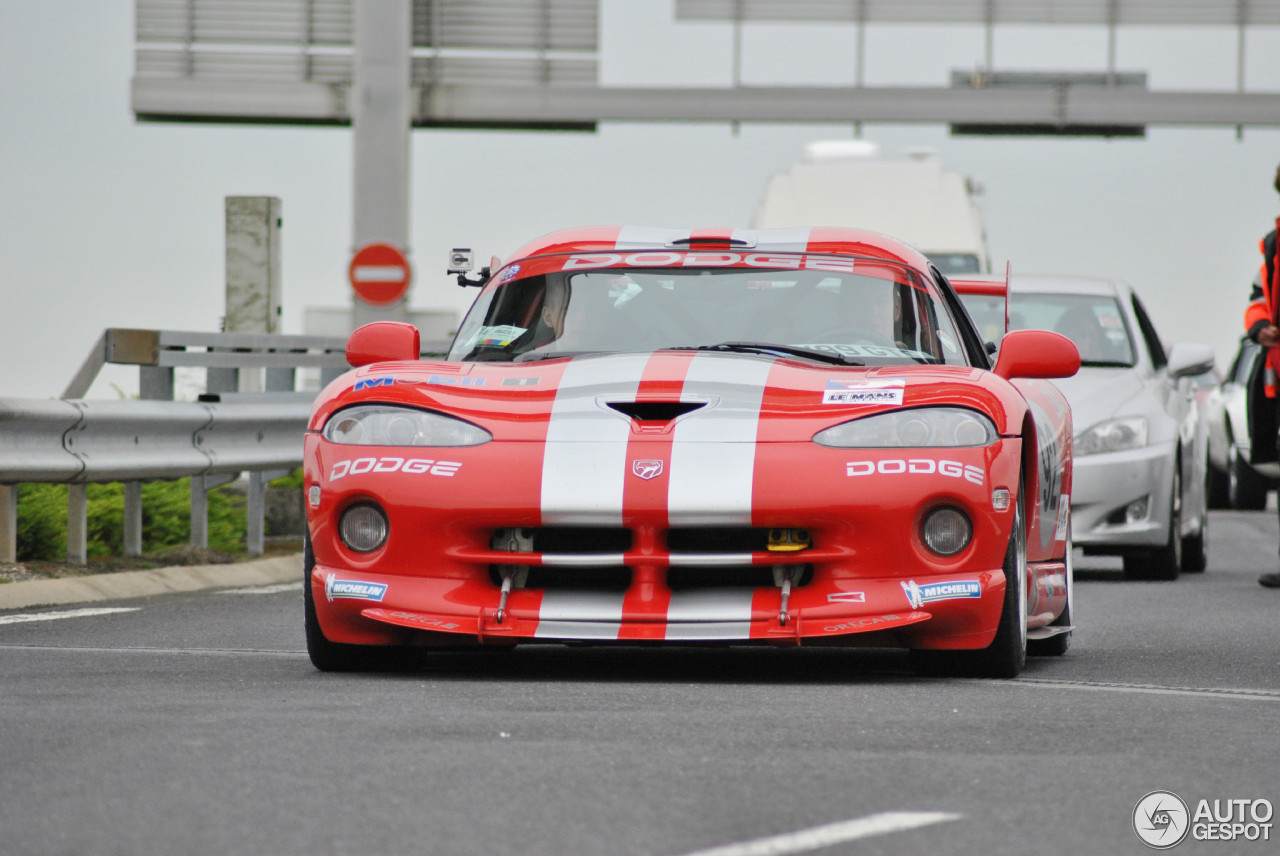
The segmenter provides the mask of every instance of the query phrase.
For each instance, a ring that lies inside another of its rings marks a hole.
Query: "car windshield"
[[[1117,301],[1110,296],[1014,292],[1010,299],[1008,322],[1010,330],[1031,329],[1051,330],[1070,338],[1080,351],[1082,366],[1130,367],[1135,364],[1135,353],[1131,336]],[[962,300],[983,339],[998,344],[1004,332],[1004,298],[984,295],[964,294]]]
[[[912,268],[873,260],[823,259],[795,256],[794,267],[693,267],[663,268],[615,267],[564,271],[562,261],[540,274],[536,264],[521,263],[531,275],[516,277],[502,270],[467,314],[448,356],[453,361],[524,361],[581,353],[640,352],[667,349],[706,349],[769,352],[770,346],[795,356],[861,365],[966,364],[959,334],[932,286]],[[775,265],[789,257],[770,256]],[[825,265],[831,269],[795,269]]]

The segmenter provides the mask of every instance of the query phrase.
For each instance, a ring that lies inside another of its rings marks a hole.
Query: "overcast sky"
[[[351,143],[348,129],[138,124],[128,106],[133,60],[133,3],[126,0],[0,0],[0,397],[57,397],[105,326],[216,331],[223,313],[224,198],[230,194],[282,198],[285,332],[301,333],[303,307],[350,305],[346,271],[351,245]],[[980,179],[993,265],[1021,271],[1115,276],[1142,293],[1166,341],[1206,341],[1225,362],[1233,351],[1260,238],[1280,212],[1271,181],[1280,156],[1280,130],[1153,128],[1140,140],[950,138],[942,125],[863,125],[863,135],[895,158],[913,145],[933,146],[948,167]],[[482,258],[509,253],[530,238],[563,227],[595,223],[685,227],[746,225],[769,176],[792,165],[808,141],[852,137],[850,125],[647,125],[614,123],[590,134],[416,130],[412,138],[411,258],[415,265],[414,308],[462,308],[471,296],[444,277],[445,253],[452,246],[471,246]],[[676,24],[670,0],[602,0],[601,82],[616,85],[727,85],[731,79],[731,29],[719,24]],[[1233,89],[1237,81],[1234,29],[1121,29],[1117,43],[1117,69],[1146,71],[1152,89]],[[743,82],[780,85],[852,83],[854,72],[852,27],[757,25],[745,28]],[[867,85],[946,85],[951,69],[980,66],[986,48],[980,27],[879,27],[867,30]],[[993,51],[996,70],[1105,70],[1108,38],[1101,28],[998,28]],[[1280,32],[1262,29],[1250,33],[1246,51],[1246,88],[1280,93]],[[136,391],[136,370],[107,371],[90,397]]]

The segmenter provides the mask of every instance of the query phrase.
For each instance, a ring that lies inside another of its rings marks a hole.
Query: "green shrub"
[[[67,486],[59,484],[24,484],[19,488],[17,557],[19,561],[58,561],[66,557],[67,539]],[[190,479],[144,483],[142,489],[142,530],[144,551],[152,552],[188,544],[190,537]],[[119,483],[87,485],[87,556],[97,558],[121,555],[123,551],[124,487]],[[208,492],[209,549],[225,552],[242,552],[246,528],[244,499],[234,493],[220,488]]]
[[[303,485],[303,472],[302,467],[298,467],[290,474],[273,480],[268,483],[268,487],[275,488],[291,488],[302,489]]]

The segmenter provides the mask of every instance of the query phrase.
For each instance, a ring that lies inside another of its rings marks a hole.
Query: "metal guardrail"
[[[59,400],[0,399],[0,561],[15,562],[17,546],[17,486],[24,483],[66,483],[68,487],[68,559],[81,565],[87,562],[87,483],[124,482],[124,554],[141,555],[142,542],[141,482],[191,477],[191,544],[205,548],[208,540],[207,491],[248,473],[246,550],[253,555],[264,551],[265,483],[301,465],[303,436],[315,393],[295,391],[298,368],[319,369],[321,387],[347,370],[345,339],[338,337],[172,331],[111,328],[105,330]],[[138,365],[141,400],[84,400],[104,364]],[[204,368],[207,389],[197,402],[172,402],[175,367]],[[247,370],[262,370],[262,392],[240,392],[240,373]],[[443,354],[448,342],[424,342],[422,355]]]
[[[319,368],[321,386],[347,369],[344,338],[336,337],[222,333],[110,328],[101,335],[59,400],[0,399],[0,561],[15,562],[17,547],[17,489],[22,483],[66,483],[68,487],[68,559],[83,565],[87,560],[87,483],[124,481],[124,554],[142,554],[142,482],[191,477],[191,544],[203,547],[208,543],[207,490],[248,473],[246,546],[251,555],[263,552],[265,483],[294,469],[301,463],[303,435],[314,393],[295,391],[298,368]],[[138,365],[141,400],[88,400],[84,398],[105,364]],[[204,368],[206,393],[195,403],[173,402],[175,367]],[[241,371],[261,370],[263,392],[239,393]]]
[[[83,565],[87,550],[87,482],[126,482],[124,517],[125,554],[141,554],[141,482],[191,477],[192,544],[207,546],[207,490],[249,472],[247,499],[247,548],[252,555],[263,552],[265,482],[294,470],[301,462],[303,436],[310,410],[309,400],[295,403],[188,403],[127,400],[113,401],[59,401],[0,399],[0,562],[16,560],[17,484],[45,482],[68,483],[68,558]]]
[[[322,385],[349,368],[345,359],[345,339],[340,337],[237,333],[217,333],[121,328],[107,328],[102,334],[61,396],[65,399],[83,399],[105,363],[139,366],[140,398],[154,400],[173,399],[173,372],[175,367],[203,367],[206,371],[208,393],[237,392],[240,369],[266,369],[265,389],[269,391],[293,391],[297,368],[320,368]]]

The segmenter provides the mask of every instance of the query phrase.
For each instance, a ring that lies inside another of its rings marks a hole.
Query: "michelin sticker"
[[[336,598],[382,601],[388,588],[386,584],[372,583],[359,581],[339,580],[332,573],[326,576],[325,589],[326,599],[331,602]]]
[[[903,399],[905,380],[828,380],[823,395],[823,404],[858,405],[867,404],[901,406]]]
[[[921,586],[912,580],[900,583],[912,609],[919,609],[925,603],[945,600],[981,597],[981,584],[976,580],[960,580],[932,583]]]

